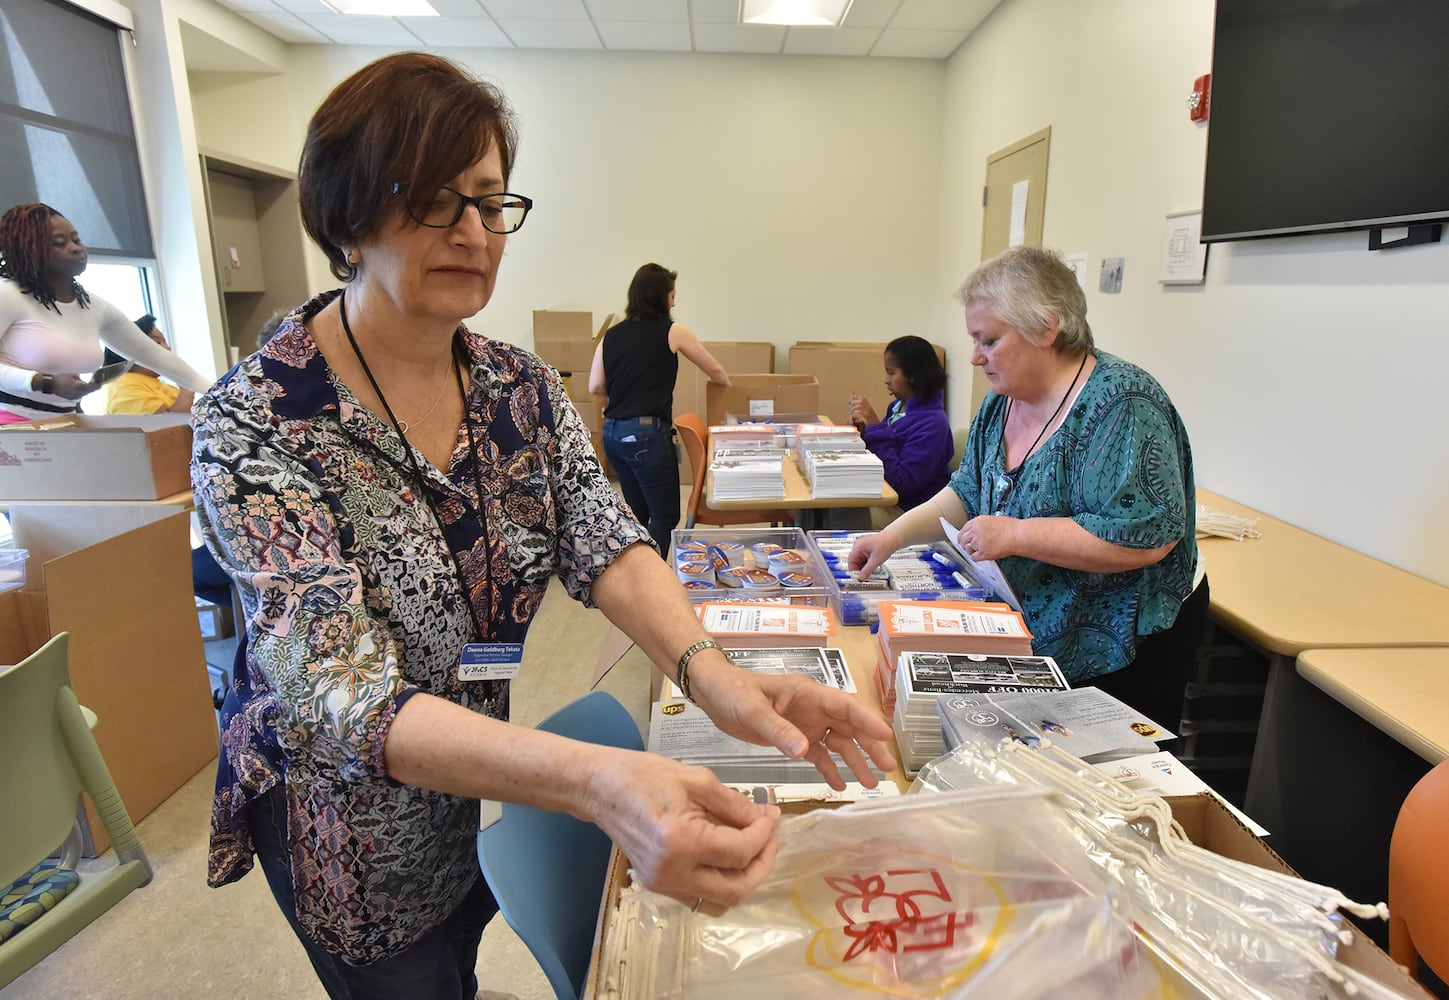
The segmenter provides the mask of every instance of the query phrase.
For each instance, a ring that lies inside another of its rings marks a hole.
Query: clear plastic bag
[[[912,791],[958,794],[960,789],[1012,787],[1050,789],[1081,848],[1107,882],[1121,887],[1137,924],[1166,961],[1210,996],[1297,998],[1397,995],[1383,984],[1362,985],[1360,976],[1335,962],[1338,947],[1348,940],[1339,907],[1365,915],[1385,915],[1386,910],[1352,903],[1336,891],[1287,875],[1221,857],[1189,843],[1161,799],[1129,790],[1058,749],[1028,752],[1003,741],[993,749],[967,744],[924,767]]]
[[[1144,998],[1201,996],[1137,937],[1122,890],[1105,885],[1056,805],[1040,791],[991,789],[977,792],[910,797],[784,818],[780,830],[781,849],[773,873],[747,902],[719,918],[693,913],[671,899],[641,890],[633,902],[632,959],[654,965],[650,974],[631,969],[628,996],[658,998],[810,997],[1087,998]]]

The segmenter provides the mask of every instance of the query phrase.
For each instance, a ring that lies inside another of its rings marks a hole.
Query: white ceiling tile
[[[807,26],[796,26],[788,29],[784,52],[791,54],[858,56],[867,54],[882,32],[877,28],[847,28]]]
[[[688,23],[599,21],[596,26],[606,48],[618,51],[691,51],[691,41]]]
[[[588,20],[588,14],[581,0],[480,0],[484,8],[496,21],[512,20]]]
[[[735,53],[778,53],[781,49],[787,29],[781,26],[702,23],[696,23],[693,30],[695,49],[700,52]]]
[[[692,21],[696,26],[704,24],[739,24],[739,0],[689,0]]]
[[[1001,0],[903,0],[901,7],[889,25],[894,28],[971,31],[993,10],[998,6]]]
[[[307,25],[296,16],[285,12],[268,13],[264,12],[242,12],[241,16],[285,42],[299,44],[326,44],[329,38]]]
[[[481,19],[487,17],[486,13],[476,0],[427,0],[442,18],[464,18]]]
[[[869,54],[874,56],[943,59],[949,57],[970,33],[963,31],[934,31],[903,29],[886,29]]]
[[[334,10],[319,0],[276,0],[277,5],[283,9],[299,15],[326,14],[336,14]]]
[[[235,11],[242,12],[248,11],[276,13],[282,9],[272,0],[221,0],[225,7]]]
[[[585,5],[595,21],[666,22],[688,23],[689,12],[686,0],[584,0]]]
[[[402,17],[396,19],[401,23],[425,44],[432,46],[474,46],[490,48],[513,48],[512,42],[491,20],[481,16],[476,18],[444,17]]]
[[[413,47],[419,44],[419,39],[394,18],[374,16],[329,14],[301,15],[307,23],[338,44],[359,45],[395,45]]]
[[[842,27],[879,28],[887,26],[903,0],[853,0]]]
[[[505,20],[495,18],[508,37],[520,48],[558,49],[601,49],[603,44],[590,21],[509,19]]]

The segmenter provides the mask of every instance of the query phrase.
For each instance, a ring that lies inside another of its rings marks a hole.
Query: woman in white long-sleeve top
[[[77,280],[88,264],[88,253],[73,225],[53,207],[38,203],[13,206],[0,217],[0,425],[77,411],[77,401],[104,383],[87,377],[101,367],[105,346],[192,391],[204,391],[213,381],[152,341],[115,305],[87,293]]]

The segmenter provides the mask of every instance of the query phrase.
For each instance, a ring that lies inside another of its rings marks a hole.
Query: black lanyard
[[[488,641],[491,632],[479,618],[472,600],[460,556],[451,545],[441,517],[433,504],[425,477],[414,453],[415,449],[408,441],[372,373],[353,335],[347,318],[344,289],[339,298],[339,314],[343,330],[372,388],[403,443],[403,450],[420,497],[434,519],[451,559],[464,601],[479,640]],[[471,413],[462,379],[459,357],[460,345],[455,331],[451,347],[454,374],[464,405],[464,421],[469,443],[469,457],[475,479],[475,511],[481,528],[484,554],[482,569],[486,595],[489,593],[488,581],[489,573],[488,561],[491,557],[486,515],[483,509],[483,486]]]

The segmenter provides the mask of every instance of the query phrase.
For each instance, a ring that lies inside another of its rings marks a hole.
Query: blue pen
[[[967,578],[958,571],[952,573],[952,577],[961,585],[963,589],[968,589],[972,587],[972,585]]]

